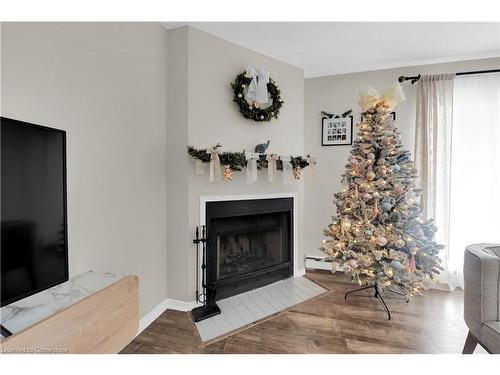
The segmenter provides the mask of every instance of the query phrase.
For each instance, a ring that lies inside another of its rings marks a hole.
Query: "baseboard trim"
[[[201,304],[198,304],[194,301],[189,302],[173,299],[167,299],[166,302],[167,300],[168,309],[186,312],[191,310],[196,307],[200,305]]]
[[[155,320],[168,308],[167,304],[168,300],[165,300],[159,304],[154,308],[140,320],[139,324],[139,328],[137,334],[138,335],[145,329]]]
[[[326,262],[320,257],[315,258],[309,257],[306,258],[306,263],[305,267],[308,269],[331,270],[332,266],[330,262]]]
[[[187,312],[191,310],[198,305],[195,301],[189,302],[172,299],[165,299],[140,320],[139,324],[139,328],[137,334],[138,335],[143,331],[159,317],[164,312],[168,309]]]
[[[299,268],[294,276],[295,277],[300,277],[304,276],[306,271],[305,268],[301,268],[300,270]]]

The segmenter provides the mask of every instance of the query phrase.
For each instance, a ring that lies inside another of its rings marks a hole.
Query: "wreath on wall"
[[[280,89],[272,78],[269,77],[268,73],[262,70],[257,71],[250,67],[247,70],[237,75],[235,79],[231,84],[233,91],[233,100],[239,107],[240,112],[244,117],[258,122],[269,121],[274,118],[278,118],[279,112],[283,105],[281,98]],[[258,91],[262,90],[263,86],[268,89],[265,100],[259,100],[254,95],[259,95]],[[256,93],[252,90],[253,95],[249,95],[253,85]]]

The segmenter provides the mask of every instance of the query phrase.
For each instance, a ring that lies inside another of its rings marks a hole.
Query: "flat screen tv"
[[[1,307],[68,280],[66,178],[66,135],[64,131],[41,126],[6,118],[0,116],[1,126],[1,250]]]

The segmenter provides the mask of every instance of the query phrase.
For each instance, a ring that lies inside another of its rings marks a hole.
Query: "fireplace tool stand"
[[[216,290],[213,282],[207,283],[206,268],[207,268],[206,259],[206,246],[208,239],[207,229],[204,225],[196,228],[195,237],[193,242],[196,246],[196,303],[201,303],[204,305],[194,308],[191,312],[194,321],[198,322],[219,314],[222,312],[215,302],[215,296]],[[201,269],[202,279],[202,286],[203,290],[200,294],[199,290],[199,273],[200,267],[199,263],[200,253],[200,245],[201,243],[202,259]]]
[[[372,284],[374,285],[370,285],[350,291],[346,293],[345,294],[345,299],[346,301],[348,295],[354,293],[364,290],[373,288],[375,291],[374,297],[380,300],[380,301],[384,307],[388,315],[388,320],[391,320],[391,314],[389,309],[382,295],[378,286],[378,284]],[[409,302],[409,298],[404,294],[400,292],[389,289],[387,289],[387,292],[390,292],[404,297],[407,303]]]

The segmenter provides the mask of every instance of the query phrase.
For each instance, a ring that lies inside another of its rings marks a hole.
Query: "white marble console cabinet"
[[[138,294],[138,278],[134,276],[117,276],[113,274],[98,274],[91,271],[72,278],[68,281],[9,305],[2,307],[0,312],[1,324],[14,334],[7,338],[1,338],[0,346],[3,353],[117,353],[134,338],[138,330],[139,317]]]

